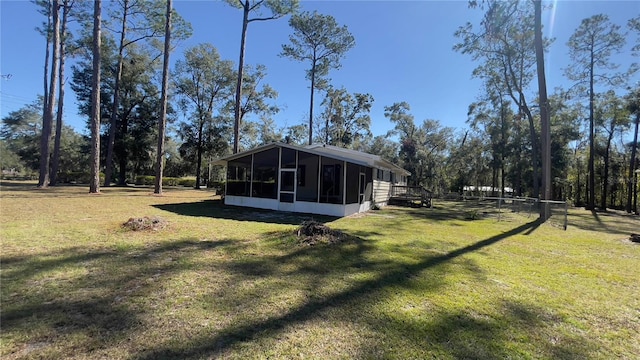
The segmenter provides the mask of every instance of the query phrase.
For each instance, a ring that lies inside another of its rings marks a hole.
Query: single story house
[[[224,201],[227,205],[336,216],[345,216],[370,210],[374,203],[379,206],[385,206],[390,197],[393,185],[406,185],[409,172],[383,159],[379,156],[328,145],[311,145],[304,147],[281,143],[272,143],[218,159],[214,164],[227,166],[227,171]]]

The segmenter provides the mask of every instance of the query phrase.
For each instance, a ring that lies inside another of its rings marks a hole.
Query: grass
[[[348,241],[334,245],[299,246],[293,230],[309,216],[227,207],[206,191],[168,189],[160,198],[146,188],[106,188],[101,195],[89,195],[85,187],[63,187],[37,191],[31,183],[3,182],[0,186],[1,359],[70,359],[247,358],[382,358],[569,359],[634,358],[640,351],[640,282],[638,278],[640,246],[624,239],[640,227],[639,217],[593,213],[571,208],[567,232],[521,215],[507,215],[499,221],[489,216],[468,217],[468,203],[437,203],[434,209],[387,208],[348,218],[315,217],[350,236]],[[168,221],[166,229],[134,233],[121,227],[130,217],[159,216]]]

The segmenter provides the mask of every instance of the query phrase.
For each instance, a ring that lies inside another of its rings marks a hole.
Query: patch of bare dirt
[[[338,230],[331,229],[327,225],[313,220],[309,220],[304,222],[296,232],[297,235],[301,244],[312,246],[319,244],[337,244],[342,242],[349,238],[345,234]]]
[[[168,223],[166,220],[158,216],[149,217],[145,216],[146,217],[134,218],[129,218],[129,220],[123,224],[123,228],[133,231],[144,231],[148,230],[155,231],[161,230],[167,227]]]

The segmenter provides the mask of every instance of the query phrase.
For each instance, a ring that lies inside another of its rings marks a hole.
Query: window
[[[240,196],[250,196],[251,176],[251,170],[252,156],[250,155],[235,160],[229,161],[227,172],[227,195]]]
[[[252,197],[277,199],[277,175],[279,152],[279,148],[275,148],[263,151],[254,154],[252,189]]]
[[[394,184],[396,183],[396,174],[394,172],[390,172],[390,181],[393,185]]]
[[[384,178],[384,171],[381,169],[377,169],[376,178],[378,180],[383,180]]]

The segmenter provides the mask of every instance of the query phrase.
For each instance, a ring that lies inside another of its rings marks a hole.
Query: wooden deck
[[[432,201],[432,196],[430,191],[420,186],[405,186],[393,185],[391,191],[391,195],[389,200],[389,204],[423,207],[421,206],[431,207]]]

